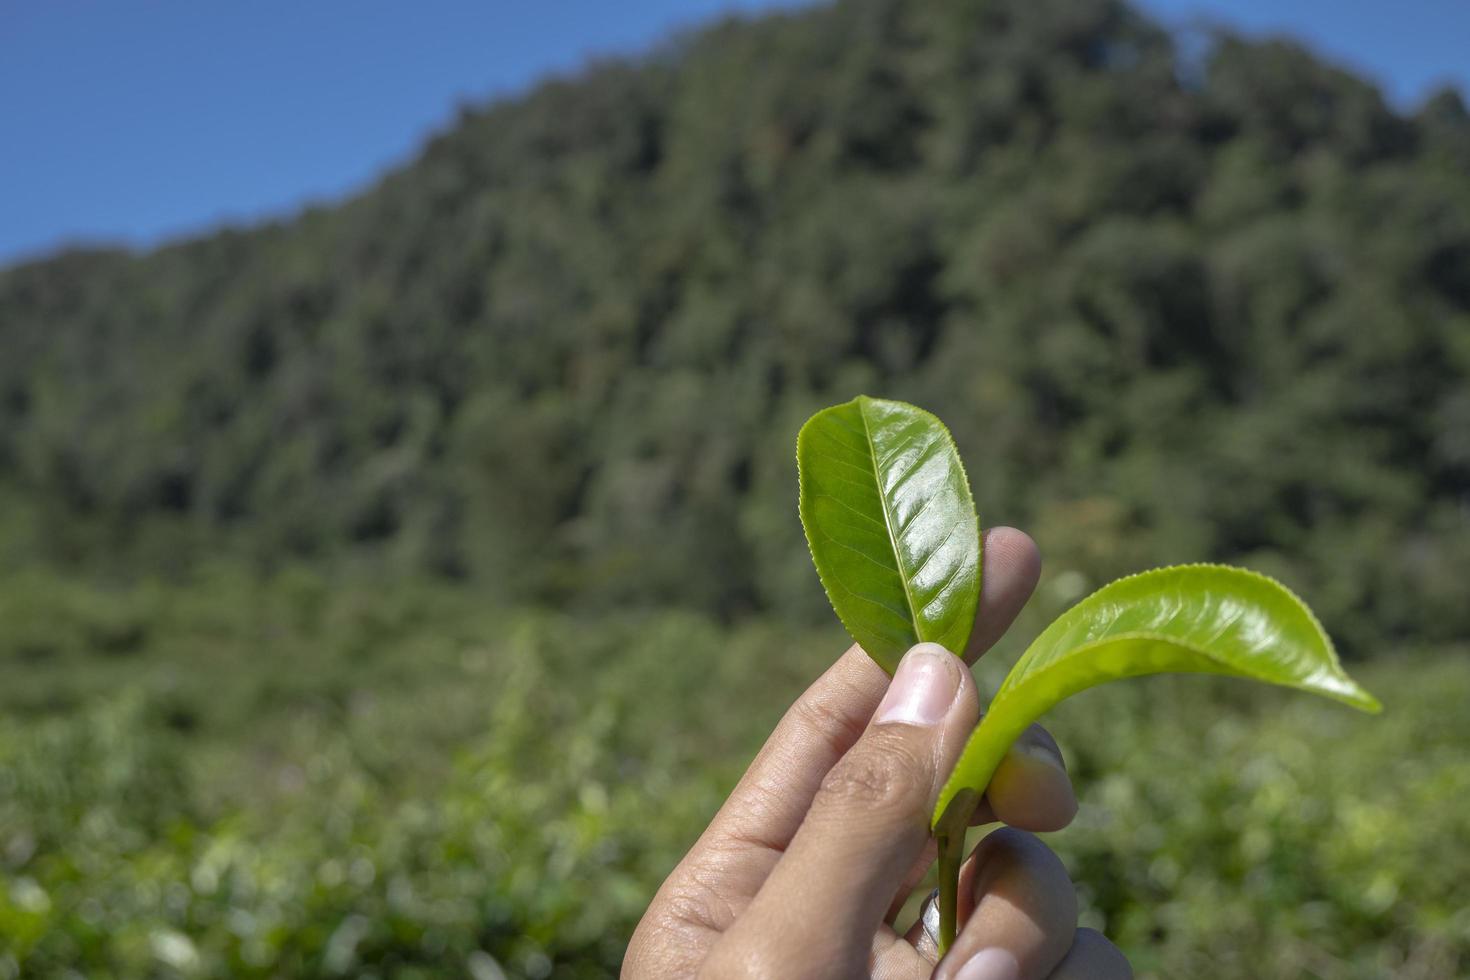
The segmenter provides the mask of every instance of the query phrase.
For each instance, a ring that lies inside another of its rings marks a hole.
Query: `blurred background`
[[[1279,576],[1312,604],[1386,714],[1369,719],[1328,703],[1221,679],[1160,678],[1087,693],[1050,717],[1082,793],[1077,825],[1049,838],[1079,881],[1085,921],[1114,937],[1144,977],[1456,978],[1470,967],[1470,287],[1470,12],[1464,5],[1048,0],[845,0],[823,3],[535,3],[6,4],[0,15],[0,977],[610,977],[651,893],[703,825],[790,699],[846,645],[807,558],[796,513],[795,431],[811,411],[862,392],[919,402],[949,422],[968,465],[983,523],[1021,525],[1039,541],[1047,568],[1032,607],[977,673],[990,689],[1041,624],[1108,578],[1164,562],[1225,559]]]

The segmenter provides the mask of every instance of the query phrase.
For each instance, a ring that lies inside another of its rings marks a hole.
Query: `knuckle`
[[[859,740],[865,728],[866,720],[844,711],[833,701],[817,697],[804,697],[794,703],[793,712],[795,724],[821,739],[834,754],[840,756]]]
[[[663,910],[666,918],[670,922],[680,924],[688,928],[718,932],[729,927],[735,916],[729,902],[721,897],[716,890],[702,883],[696,883],[675,890],[670,896]]]
[[[715,934],[733,918],[728,907],[713,890],[702,886],[693,887],[681,886],[658,894],[633,933],[625,953],[621,974],[624,978],[687,974],[698,961],[693,958],[694,951],[700,950],[707,936]]]
[[[876,733],[846,756],[824,777],[813,809],[847,811],[914,807],[924,799],[932,782],[929,763],[902,739],[894,739]]]

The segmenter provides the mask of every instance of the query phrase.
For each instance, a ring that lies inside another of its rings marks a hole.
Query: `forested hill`
[[[263,228],[218,234],[144,255],[81,251],[0,272],[0,561],[107,577],[186,574],[201,561],[310,562],[357,574],[452,576],[509,601],[686,604],[730,615],[765,607],[796,615],[824,608],[795,520],[794,431],[812,409],[865,392],[915,400],[949,420],[968,462],[984,521],[1026,525],[1073,585],[1157,562],[1209,557],[1250,562],[1304,591],[1355,653],[1470,632],[1470,115],[1453,92],[1402,115],[1370,85],[1289,44],[1224,39],[1190,60],[1157,25],[1108,0],[847,0],[831,7],[716,27],[632,64],[610,64],[465,115],[413,163],[356,200]]]

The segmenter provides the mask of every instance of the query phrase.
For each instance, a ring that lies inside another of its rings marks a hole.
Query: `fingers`
[[[1129,963],[1120,950],[1099,933],[1091,929],[1077,929],[1071,949],[1047,980],[1132,980],[1133,974]]]
[[[671,902],[699,909],[694,926],[719,931],[727,928],[762,884],[800,826],[825,775],[860,736],[889,685],[889,677],[858,647],[854,645],[793,704],[699,841],[661,889],[645,920]],[[1037,548],[1029,536],[1014,528],[998,527],[986,531],[983,587],[977,610],[977,623],[966,652],[971,662],[1005,632],[1034,588],[1040,565]],[[719,900],[706,900],[712,892]]]
[[[1016,741],[998,767],[987,788],[984,801],[972,821],[972,826],[1000,820],[1013,827],[1038,832],[1057,831],[1068,825],[1076,815],[1078,802],[1059,749],[1051,735],[1039,725],[1032,725]]]
[[[966,663],[972,663],[987,651],[1004,635],[1034,591],[1040,575],[1041,561],[1039,550],[1033,539],[1024,532],[1014,528],[1001,526],[988,530],[983,537],[983,558],[982,593],[978,606],[976,623],[964,652]]]
[[[766,842],[778,848],[789,842],[805,815],[822,778],[862,732],[889,683],[889,678],[859,647],[853,646],[792,705],[709,829],[728,836]],[[1008,628],[1035,587],[1040,565],[1036,546],[1029,536],[1014,528],[1000,527],[985,532],[985,573],[976,626],[967,650],[969,662],[982,653]]]
[[[934,980],[1044,980],[1068,956],[1076,932],[1077,902],[1074,888],[1061,861],[1035,836],[1005,827],[984,838],[961,871],[959,919],[965,923],[948,954],[934,972]]]
[[[1037,832],[1048,832],[1065,828],[1077,814],[1078,803],[1058,747],[1049,733],[1039,725],[1031,725],[1007,753],[970,821],[971,826],[981,826],[1000,820],[1016,828]],[[901,911],[913,890],[926,875],[937,854],[937,847],[932,841],[916,861],[890,905],[887,921],[892,922]]]
[[[1043,976],[1048,980],[1132,980],[1133,972],[1124,954],[1096,930],[1074,929],[1076,912],[1075,894],[1062,865],[1040,841],[1026,833],[1004,830],[988,836],[971,856],[963,872],[961,920],[966,923],[942,969],[933,972],[934,980],[1019,980]],[[898,978],[929,977],[938,953],[932,933],[938,931],[937,913],[926,904],[926,911],[934,911],[932,924],[916,921],[904,940],[883,946],[884,960],[896,966],[887,976]],[[1048,974],[1046,966],[1064,946],[1067,951]]]
[[[822,780],[809,811],[786,852],[746,910],[714,948],[707,973],[718,977],[723,969],[741,975],[845,977],[865,972],[872,940],[892,896],[929,839],[929,817],[937,795],[979,714],[974,680],[954,656],[935,644],[919,644],[904,657],[889,689],[863,735]]]

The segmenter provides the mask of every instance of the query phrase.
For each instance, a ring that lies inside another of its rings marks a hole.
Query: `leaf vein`
[[[884,489],[884,493],[891,499],[897,497],[900,488],[906,483],[917,473],[924,469],[935,457],[933,450],[938,443],[931,442],[915,461],[903,472],[892,485]]]
[[[960,562],[955,564],[948,575],[938,587],[936,592],[925,604],[922,611],[926,611],[940,599],[943,597],[945,591],[954,581],[959,575],[964,568],[964,563]]]
[[[927,569],[928,565],[936,555],[940,553],[961,525],[959,522],[951,526],[949,531],[941,542],[928,555],[923,561],[919,568],[915,571],[913,576],[916,580]]]
[[[857,509],[840,497],[825,493],[813,494],[813,499],[827,499],[831,500],[846,510],[882,529],[886,535],[887,527],[883,522]]]
[[[871,555],[844,542],[823,530],[823,536],[832,543],[856,554],[880,568],[895,574],[902,580],[902,574],[897,567],[884,564]]]

